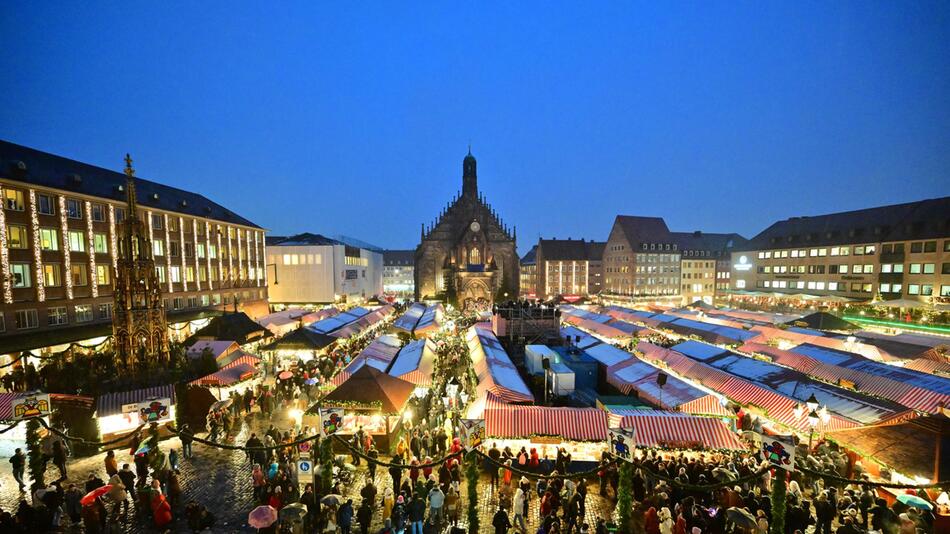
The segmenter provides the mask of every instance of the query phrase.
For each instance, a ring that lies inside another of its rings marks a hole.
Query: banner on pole
[[[629,462],[633,462],[633,451],[636,447],[635,432],[635,428],[608,428],[608,440],[609,452],[614,456]]]
[[[321,408],[319,411],[320,414],[321,424],[320,428],[321,436],[325,437],[336,433],[343,425],[344,408]]]
[[[485,419],[461,419],[461,435],[463,447],[468,451],[478,447],[484,441],[486,432]]]
[[[50,398],[48,394],[35,393],[31,393],[12,400],[12,406],[13,418],[17,421],[35,417],[44,417],[49,415],[51,410]]]
[[[771,465],[791,472],[795,471],[795,447],[792,442],[772,436],[760,435],[761,443],[759,450],[759,455],[761,459],[767,462]]]

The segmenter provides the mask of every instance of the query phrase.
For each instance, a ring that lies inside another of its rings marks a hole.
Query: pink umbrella
[[[279,374],[278,377],[281,380],[285,380],[289,379],[293,377],[293,373],[289,371],[284,371]]]
[[[278,513],[276,509],[268,505],[258,506],[258,507],[251,511],[248,517],[248,524],[252,527],[259,529],[266,528],[270,526],[278,520]]]
[[[80,503],[85,506],[92,504],[98,498],[104,495],[110,491],[114,486],[107,484],[91,491],[81,498]]]

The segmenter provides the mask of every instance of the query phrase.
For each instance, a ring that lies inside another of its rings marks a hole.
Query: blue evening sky
[[[430,221],[461,185],[461,160],[470,141],[479,163],[480,187],[508,224],[517,226],[521,252],[542,236],[605,239],[615,214],[660,215],[675,230],[735,231],[751,237],[776,220],[792,216],[846,210],[950,194],[950,2],[481,2],[184,2],[7,2],[0,9],[0,138],[120,171],[126,151],[132,153],[141,176],[204,194],[278,234],[303,231],[350,235],[388,248],[416,246],[421,222]]]

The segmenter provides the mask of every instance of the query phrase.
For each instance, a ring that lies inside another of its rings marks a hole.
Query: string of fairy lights
[[[42,242],[40,234],[39,219],[36,198],[36,193],[34,189],[29,189],[31,225],[31,230],[33,238],[33,242],[36,294],[38,302],[44,302],[46,298],[45,291],[45,280],[43,274],[44,272],[42,258]]]
[[[89,277],[91,284],[91,295],[94,299],[98,297],[98,288],[99,282],[97,274],[95,240],[95,235],[93,227],[92,206],[91,202],[87,200],[84,204],[87,216],[86,218],[87,228],[87,246],[89,261]]]
[[[9,304],[13,303],[12,290],[12,275],[10,271],[8,245],[8,238],[6,228],[6,218],[4,206],[0,206],[0,270],[0,276],[2,276],[3,294],[4,303]],[[0,199],[4,199],[3,188],[0,184]]]

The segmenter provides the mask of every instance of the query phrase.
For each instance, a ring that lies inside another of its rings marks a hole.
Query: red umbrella
[[[289,371],[283,371],[277,377],[281,380],[285,380],[289,379],[293,377],[293,373]]]
[[[110,484],[106,484],[89,492],[85,496],[81,498],[80,502],[83,506],[90,505],[94,503],[96,499],[104,495],[110,491],[114,487]]]

